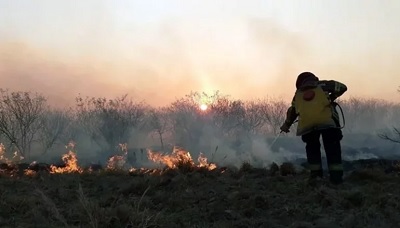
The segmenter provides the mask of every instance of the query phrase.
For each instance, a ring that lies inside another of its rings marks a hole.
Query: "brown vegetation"
[[[229,156],[240,156],[240,152],[251,151],[245,141],[258,136],[274,136],[283,120],[288,102],[270,99],[246,101],[237,100],[217,93],[212,95],[192,93],[166,107],[155,108],[123,97],[109,100],[104,98],[78,98],[76,107],[65,111],[47,107],[45,98],[38,94],[3,91],[0,103],[0,136],[1,141],[0,156],[0,221],[0,227],[381,227],[397,227],[400,221],[397,217],[400,196],[397,190],[400,186],[398,175],[400,169],[398,163],[380,160],[376,162],[366,161],[346,162],[346,182],[340,186],[332,186],[325,179],[311,185],[306,171],[289,162],[273,163],[267,168],[259,168],[249,161],[244,161],[240,167],[222,167],[217,164],[226,157],[214,160],[218,146],[209,160],[201,151],[212,151],[208,141],[213,140],[238,147]],[[351,98],[340,102],[350,125],[344,131],[348,133],[366,132],[386,129],[399,122],[400,105],[372,99]],[[83,168],[78,165],[77,157],[84,157],[86,152],[77,151],[73,143],[68,145],[68,152],[63,156],[61,164],[29,163],[19,155],[43,154],[51,155],[57,145],[64,145],[71,140],[81,143],[88,138],[98,146],[97,155],[107,155],[107,165],[93,164]],[[156,151],[149,150],[145,155],[153,162],[162,164],[165,168],[143,168],[127,163],[129,151],[126,142],[143,143],[148,147],[160,146]],[[199,109],[199,104],[207,104],[209,108],[204,111]],[[174,149],[172,154],[164,154],[172,144]],[[191,155],[187,150],[179,149],[176,145],[195,152]],[[198,153],[198,161],[191,158]]]
[[[11,176],[3,174],[0,178],[0,226],[5,227],[176,227],[397,227],[400,221],[398,215],[400,195],[397,190],[400,186],[398,171],[385,174],[381,168],[366,168],[348,173],[345,183],[340,186],[333,186],[323,179],[314,186],[309,185],[307,172],[299,171],[290,175],[280,175],[292,169],[290,163],[273,171],[278,167],[273,166],[269,169],[254,168],[249,164],[243,164],[242,168],[238,169],[230,167],[210,170],[200,169],[170,169],[147,172],[140,170],[129,172],[104,171],[63,174],[51,174],[47,172],[39,172],[32,175]]]
[[[0,118],[0,141],[6,146],[8,153],[17,152],[26,157],[34,153],[35,157],[56,151],[60,151],[60,147],[73,140],[79,145],[93,143],[89,148],[97,148],[94,152],[101,156],[111,156],[120,151],[118,144],[127,143],[131,146],[145,148],[155,146],[164,151],[169,151],[172,145],[179,145],[191,151],[211,151],[206,141],[214,138],[224,144],[236,147],[235,151],[242,151],[251,150],[248,141],[257,136],[263,137],[276,135],[285,117],[285,113],[289,103],[282,100],[272,99],[260,99],[245,101],[231,98],[218,92],[211,95],[203,93],[192,93],[176,101],[165,107],[151,107],[144,102],[131,100],[126,96],[113,99],[99,98],[86,98],[78,97],[74,108],[58,109],[47,107],[45,98],[39,94],[25,92],[16,92],[2,91],[0,102],[1,109]],[[396,141],[399,135],[389,136],[384,134],[385,130],[397,126],[400,114],[400,105],[375,99],[352,98],[340,101],[344,111],[347,125],[343,132],[351,134],[378,132],[389,140]],[[209,108],[204,111],[200,110],[200,104],[207,104]],[[398,133],[398,128],[394,128],[394,133]],[[293,136],[293,131],[289,135]]]

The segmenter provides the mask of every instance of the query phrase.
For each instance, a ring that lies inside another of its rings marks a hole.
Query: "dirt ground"
[[[203,169],[180,169],[149,172],[137,171],[133,173],[118,171],[104,171],[76,174],[52,174],[40,172],[32,176],[3,174],[0,178],[0,227],[149,227],[273,227],[400,227],[400,176],[395,172],[385,173],[383,168],[360,168],[355,171],[347,172],[345,183],[339,186],[333,186],[325,179],[313,184],[308,183],[306,171],[294,173],[290,166],[285,168],[256,169],[247,164],[243,164],[242,168],[218,168],[211,171]]]

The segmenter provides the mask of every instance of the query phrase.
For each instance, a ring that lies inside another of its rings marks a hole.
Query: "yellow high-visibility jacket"
[[[339,116],[335,108],[332,104],[333,101],[347,91],[347,86],[342,83],[332,80],[327,81],[320,81],[310,82],[301,86],[295,93],[292,103],[287,112],[286,122],[290,127],[298,116],[298,123],[296,135],[299,136],[303,135],[315,130],[319,130],[329,128],[340,128]]]

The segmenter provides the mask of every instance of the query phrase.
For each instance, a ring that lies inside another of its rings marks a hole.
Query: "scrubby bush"
[[[400,143],[400,128],[396,127],[397,126],[400,124],[398,120],[399,119],[393,120],[392,120],[389,122],[390,124],[395,123],[397,124],[394,126],[392,126],[392,132],[390,133],[380,133],[379,136],[384,139],[387,140],[392,141],[390,142]],[[396,108],[396,112],[391,112],[386,115],[392,116],[396,116],[398,118],[400,115],[400,109],[398,105]],[[398,92],[400,93],[400,88],[399,86]]]
[[[236,153],[228,155],[234,157],[252,150],[253,139],[260,139],[273,138],[280,132],[279,128],[285,119],[287,109],[290,103],[281,99],[262,99],[244,100],[236,99],[218,92],[211,94],[193,92],[179,99],[164,107],[152,107],[143,101],[138,101],[126,95],[112,99],[91,97],[77,97],[75,107],[56,108],[48,106],[45,98],[41,95],[28,92],[11,92],[2,90],[0,100],[0,132],[1,140],[11,152],[19,151],[23,155],[28,157],[34,147],[36,153],[42,154],[55,150],[73,140],[80,144],[85,136],[100,148],[96,153],[107,154],[114,154],[119,150],[118,145],[126,142],[130,147],[155,148],[160,151],[169,152],[173,146],[180,146],[193,153],[210,153],[216,145]],[[400,121],[400,104],[381,100],[350,97],[339,102],[344,111],[346,122],[345,134],[356,134],[365,133],[376,136],[381,131]],[[397,136],[384,135],[390,140],[400,142],[399,128],[394,128],[394,132]],[[207,105],[209,109],[203,110],[199,109],[201,104]],[[140,144],[132,146],[131,142],[139,142]],[[140,135],[141,139],[133,140]]]

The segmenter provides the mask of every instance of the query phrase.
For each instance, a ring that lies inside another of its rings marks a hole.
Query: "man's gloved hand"
[[[290,130],[290,126],[286,121],[280,128],[281,131],[287,133],[291,132],[290,131],[289,128]]]

